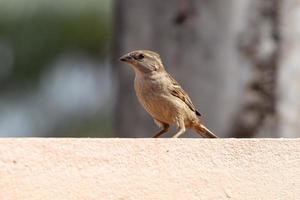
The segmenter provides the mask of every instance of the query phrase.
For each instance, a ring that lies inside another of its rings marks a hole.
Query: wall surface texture
[[[160,139],[23,139],[0,139],[0,200],[56,200],[115,199],[121,200],[134,199],[282,199],[300,199],[300,139]]]

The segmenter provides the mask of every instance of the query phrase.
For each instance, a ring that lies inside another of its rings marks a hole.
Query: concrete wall
[[[300,199],[300,139],[218,139],[214,140],[204,139],[23,139],[0,139],[0,200],[36,200],[41,199],[45,200],[52,199],[56,200],[111,199],[125,200],[130,199],[248,199]]]

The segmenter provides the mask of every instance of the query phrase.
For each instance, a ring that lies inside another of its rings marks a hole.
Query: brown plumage
[[[170,125],[175,124],[180,130],[172,137],[178,137],[185,132],[186,128],[192,128],[203,137],[216,138],[217,136],[204,126],[198,117],[202,115],[196,109],[188,95],[171,75],[167,73],[158,54],[154,52],[146,50],[138,50],[129,53],[121,57],[120,60],[130,64],[133,68],[135,72],[135,79],[134,84],[136,93],[139,100],[142,105],[146,110],[154,119],[155,123],[163,129],[153,136],[158,137],[168,131]]]

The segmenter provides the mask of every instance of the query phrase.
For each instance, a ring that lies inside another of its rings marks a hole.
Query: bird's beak
[[[128,62],[132,61],[132,57],[127,54],[126,54],[119,58],[121,60],[119,61]]]

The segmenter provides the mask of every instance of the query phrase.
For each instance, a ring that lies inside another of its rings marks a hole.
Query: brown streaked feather
[[[196,113],[196,115],[201,116],[201,115],[196,109],[191,100],[187,94],[181,87],[178,83],[172,76],[168,74],[168,75],[172,82],[172,86],[170,87],[170,91],[173,96],[177,97],[183,101],[190,109]]]

